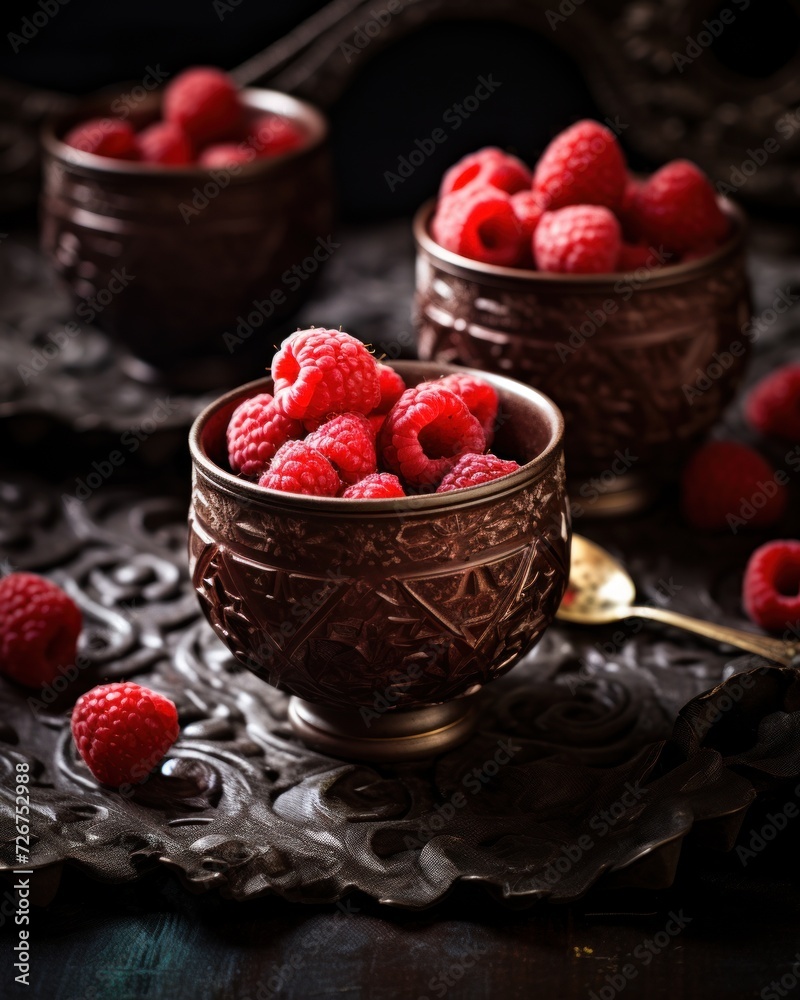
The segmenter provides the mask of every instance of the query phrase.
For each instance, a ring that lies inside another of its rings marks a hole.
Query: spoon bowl
[[[605,549],[579,535],[572,535],[571,564],[568,586],[557,614],[559,620],[577,624],[598,625],[618,622],[634,616],[671,625],[721,643],[754,653],[787,666],[800,655],[800,648],[797,644],[694,618],[664,608],[635,605],[635,585],[627,572]]]

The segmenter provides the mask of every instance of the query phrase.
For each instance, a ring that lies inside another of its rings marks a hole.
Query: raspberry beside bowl
[[[569,275],[487,265],[442,249],[428,231],[435,202],[422,205],[413,222],[417,251],[415,321],[420,357],[511,375],[549,394],[562,411],[566,422],[565,447],[576,514],[623,513],[644,507],[664,482],[674,480],[683,460],[719,417],[740,382],[752,343],[743,331],[750,316],[750,298],[744,258],[744,217],[737,207],[723,197],[719,202],[732,221],[732,236],[712,254],[684,263],[614,275]]]
[[[489,375],[508,417],[497,430],[503,454],[515,454],[526,464],[509,476],[466,490],[385,500],[311,497],[266,490],[225,471],[225,431],[230,414],[244,398],[271,389],[270,378],[248,384],[218,399],[197,418],[190,435],[194,477],[190,524],[190,566],[201,606],[215,630],[242,664],[272,684],[293,694],[289,716],[298,735],[309,744],[341,756],[378,761],[423,758],[466,739],[477,719],[473,696],[482,686],[510,669],[553,620],[568,580],[570,529],[564,482],[561,414],[546,396],[511,379]],[[455,371],[450,366],[407,362],[394,365],[409,386]]]
[[[95,97],[50,120],[44,128],[44,182],[42,198],[42,247],[79,302],[78,317],[95,323],[128,346],[133,354],[166,370],[183,369],[199,354],[213,355],[221,361],[238,360],[266,338],[270,323],[295,309],[313,282],[284,275],[313,256],[314,273],[331,250],[319,249],[330,233],[333,207],[326,120],[313,106],[283,93],[254,88],[241,91],[242,103],[251,110],[278,113],[299,123],[307,141],[294,150],[229,169],[160,165],[111,159],[74,149],[61,140],[74,123],[110,114],[112,97]],[[130,121],[138,128],[155,120],[161,96],[154,94],[131,113]],[[233,352],[222,340],[226,331],[238,339]],[[242,320],[248,329],[241,335],[235,333]]]

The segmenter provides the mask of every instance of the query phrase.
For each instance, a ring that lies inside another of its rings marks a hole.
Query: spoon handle
[[[642,606],[631,608],[631,612],[634,616],[668,624],[713,640],[755,653],[786,666],[800,653],[800,648],[797,644],[759,635],[735,628],[706,621],[657,607]]]

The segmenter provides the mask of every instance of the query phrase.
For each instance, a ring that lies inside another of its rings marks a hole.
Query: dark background
[[[435,191],[443,170],[460,156],[484,144],[499,144],[532,162],[553,135],[570,122],[585,116],[604,117],[586,84],[591,50],[580,59],[566,54],[564,40],[571,25],[549,25],[542,7],[540,32],[492,20],[492,3],[486,2],[486,20],[434,22],[381,50],[374,44],[353,58],[355,73],[350,88],[330,109],[336,170],[344,219],[407,215]],[[279,39],[325,4],[312,0],[283,3],[243,0],[228,10],[214,7],[213,0],[147,0],[119,5],[102,0],[71,0],[15,54],[7,36],[38,8],[35,0],[20,0],[5,7],[0,53],[0,76],[36,87],[77,94],[142,78],[150,64],[172,75],[189,65],[210,63],[231,69]],[[800,17],[794,0],[733,0],[717,4],[701,2],[675,5],[675,36],[694,35],[727,7],[737,15],[684,77],[701,90],[715,77],[730,83],[731,100],[744,91],[750,97],[792,64],[800,45]],[[392,193],[382,175],[440,123],[444,110],[474,91],[478,75],[491,73],[504,84],[486,105],[473,114],[426,163]],[[573,25],[591,16],[622,25],[652,4],[586,0],[570,16]],[[634,150],[622,134],[633,168],[646,169],[656,164]],[[675,155],[682,155],[682,141],[676,136]],[[386,8],[386,0],[375,0],[375,11]],[[791,102],[792,86],[783,90]],[[557,12],[561,0],[549,4]]]

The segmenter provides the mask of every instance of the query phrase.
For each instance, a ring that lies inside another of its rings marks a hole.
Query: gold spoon
[[[620,564],[604,549],[579,535],[572,535],[571,565],[568,589],[556,616],[561,620],[578,624],[595,625],[612,623],[635,617],[661,622],[759,655],[787,666],[800,652],[800,645],[691,617],[662,608],[635,605],[635,588],[632,580]]]

